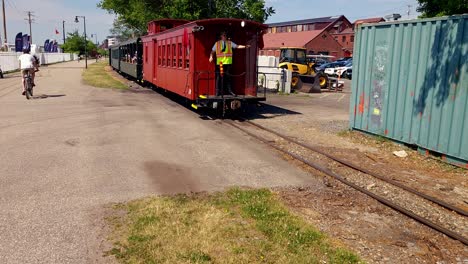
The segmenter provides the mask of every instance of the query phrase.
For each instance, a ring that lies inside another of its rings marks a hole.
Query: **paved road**
[[[222,189],[235,185],[258,187],[263,186],[300,185],[309,183],[309,176],[285,162],[266,147],[254,141],[249,141],[245,135],[217,122],[203,120],[196,114],[160,95],[147,90],[133,91],[119,91],[89,87],[82,84],[80,76],[83,63],[71,62],[41,69],[37,80],[36,99],[28,101],[20,94],[19,76],[9,76],[0,82],[0,263],[101,263],[109,260],[102,259],[102,212],[105,205],[156,194]]]

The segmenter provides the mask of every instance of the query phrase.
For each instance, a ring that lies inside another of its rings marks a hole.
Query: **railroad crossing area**
[[[284,94],[268,93],[266,102],[249,107],[242,117],[226,120],[210,118],[188,107],[164,91],[146,88],[107,72],[132,88],[120,90],[93,87],[82,82],[83,64],[75,61],[42,68],[37,77],[34,100],[27,100],[21,95],[19,74],[9,74],[0,82],[0,144],[3,150],[0,154],[2,169],[0,189],[1,196],[0,229],[3,238],[0,242],[0,263],[33,263],[39,260],[51,263],[114,263],[116,258],[105,253],[116,247],[108,232],[114,227],[105,219],[117,219],[114,209],[124,210],[126,202],[137,200],[129,208],[143,208],[139,199],[161,195],[187,194],[178,200],[182,205],[234,187],[257,190],[264,187],[293,214],[360,258],[371,263],[463,263],[467,261],[468,211],[468,189],[465,170],[419,155],[415,150],[383,139],[349,131],[350,82],[346,82],[342,92],[324,92],[320,94]],[[218,198],[201,221],[203,227],[227,225],[213,209],[228,202]],[[245,198],[240,191],[227,192],[253,206],[260,194]],[[188,211],[182,207],[174,207],[169,216]],[[249,226],[249,221],[236,218],[243,228]],[[397,150],[407,153],[405,158],[394,155]],[[185,216],[195,214],[202,206],[190,210]],[[210,248],[204,248],[204,255],[213,254]],[[140,236],[134,243],[147,243]],[[232,241],[251,241],[247,237]],[[154,219],[140,216],[145,222]],[[256,240],[265,238],[255,233]]]

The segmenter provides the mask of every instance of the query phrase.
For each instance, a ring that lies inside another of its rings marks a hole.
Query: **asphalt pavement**
[[[311,183],[310,176],[286,162],[267,147],[228,126],[212,120],[202,120],[198,114],[159,94],[147,89],[136,89],[125,91],[88,87],[81,82],[81,73],[84,63],[70,62],[42,68],[37,77],[34,100],[27,100],[21,94],[19,74],[7,75],[0,83],[0,263],[96,263],[113,262],[103,256],[106,232],[103,217],[106,209],[111,203],[123,202],[152,195],[173,193],[222,190],[231,186],[267,187],[293,185],[306,185]]]

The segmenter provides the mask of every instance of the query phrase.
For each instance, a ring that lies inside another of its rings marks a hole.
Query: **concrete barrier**
[[[35,54],[39,59],[41,65],[46,65],[55,63],[71,61],[77,58],[77,54],[65,53],[37,53]],[[0,67],[3,72],[8,72],[18,70],[19,65],[18,58],[23,53],[7,52],[0,52]]]

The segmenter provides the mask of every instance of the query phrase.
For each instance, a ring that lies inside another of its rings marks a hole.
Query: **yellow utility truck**
[[[316,73],[313,66],[315,62],[310,62],[308,61],[305,48],[281,48],[280,51],[279,68],[283,68],[292,71],[292,75],[291,86],[292,90],[300,91],[309,93],[314,92],[319,92],[323,89],[328,87],[329,80],[327,75],[321,72]]]

